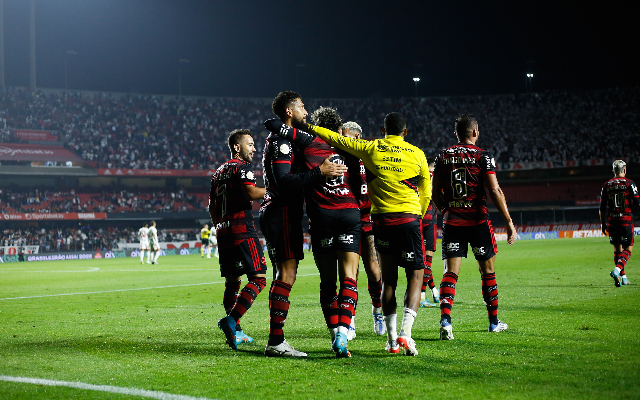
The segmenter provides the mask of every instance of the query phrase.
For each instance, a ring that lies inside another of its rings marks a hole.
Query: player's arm
[[[250,201],[263,199],[266,189],[258,187],[251,183],[247,183],[243,185],[242,184],[241,189],[246,199]]]
[[[445,205],[442,195],[441,180],[438,173],[434,173],[432,180],[432,196],[434,203],[436,207],[442,215]]]
[[[607,219],[607,203],[604,197],[605,193],[604,186],[601,191],[600,200],[599,215],[601,223],[601,229],[603,233],[603,234],[607,235],[608,233],[606,221]]]
[[[503,219],[507,225],[507,231],[508,235],[507,242],[511,245],[516,241],[517,233],[514,225],[509,213],[506,202],[506,199],[503,192],[498,183],[495,173],[486,173],[484,176],[485,186],[488,188],[491,199],[496,206]]]
[[[306,147],[315,139],[314,135],[298,129],[290,127],[282,122],[282,121],[276,118],[267,120],[264,123],[265,128],[271,132],[287,139],[297,147],[301,149]]]
[[[423,154],[421,158],[421,162],[420,175],[418,179],[418,190],[420,198],[422,218],[426,213],[432,198],[431,178],[429,172],[428,165],[426,159]]]
[[[308,130],[327,142],[331,145],[337,148],[347,152],[361,159],[365,160],[367,153],[367,148],[370,143],[369,141],[361,139],[356,139],[344,136],[338,133],[325,128],[308,124]]]

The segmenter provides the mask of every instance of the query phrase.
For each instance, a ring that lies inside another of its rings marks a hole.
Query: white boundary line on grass
[[[55,294],[43,295],[25,296],[4,298],[0,298],[0,301],[7,300],[28,299],[41,298],[54,297],[67,296],[80,295],[97,294],[135,291],[161,289],[182,287],[197,286],[205,285],[222,284],[226,282],[221,281],[219,282],[215,282],[199,283],[189,284],[173,285],[154,287],[137,288],[127,289],[120,289],[100,291],[69,293]],[[316,272],[311,274],[297,274],[298,277],[318,275]]]
[[[35,384],[49,386],[59,386],[68,387],[85,390],[89,390],[105,392],[128,395],[164,400],[214,400],[206,398],[172,394],[164,392],[132,388],[121,387],[105,385],[96,385],[80,382],[73,382],[53,380],[10,376],[0,375],[0,381]]]

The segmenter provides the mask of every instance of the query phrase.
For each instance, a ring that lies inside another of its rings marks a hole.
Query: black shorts
[[[375,239],[375,247],[380,254],[397,256],[399,260],[399,266],[407,269],[418,270],[424,269],[424,257],[423,244],[420,220],[417,215],[395,213],[393,214],[380,214],[372,215],[374,224],[373,230]]]
[[[300,260],[304,259],[303,245],[302,214],[302,210],[297,208],[268,206],[265,210],[260,211],[259,220],[260,226],[266,240],[269,257],[272,263],[279,262],[283,262],[290,259]]]
[[[497,254],[497,247],[493,229],[490,221],[488,220],[478,225],[470,226],[456,226],[443,224],[442,253],[442,259],[453,258],[459,257],[463,258],[467,258],[468,245],[470,245],[477,261],[482,261],[487,260],[493,257]]]
[[[263,254],[262,247],[258,238],[249,238],[236,245],[219,250],[221,277],[236,276],[240,276],[245,275],[250,276],[258,274],[265,274],[267,270],[266,260]]]
[[[314,253],[327,253],[339,251],[359,253],[360,245],[360,233],[361,229],[360,210],[356,208],[332,210],[319,208],[312,210],[308,208],[307,211],[310,218],[312,247]]]
[[[607,224],[607,231],[608,229],[610,243],[613,245],[632,246],[634,241],[634,234],[633,225],[615,225]]]
[[[424,245],[424,251],[430,251],[435,252],[436,248],[437,238],[437,225],[434,223],[425,223],[423,219],[422,226],[422,233]]]
[[[204,247],[209,246],[209,239],[207,238],[202,238],[201,241],[202,246]]]

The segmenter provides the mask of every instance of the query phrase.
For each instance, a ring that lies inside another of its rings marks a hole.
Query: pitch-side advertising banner
[[[21,140],[30,141],[58,141],[59,139],[58,135],[51,132],[52,131],[32,130],[17,129],[13,131],[15,137]]]
[[[48,146],[33,144],[24,144],[2,143],[0,146],[0,161],[10,160],[15,161],[58,161],[62,162],[71,161],[80,163],[84,162],[80,157],[61,146]]]
[[[10,213],[0,214],[0,220],[28,221],[35,220],[86,220],[107,219],[107,213],[99,212],[93,213],[26,213],[22,214],[14,213]]]
[[[23,253],[26,254],[37,254],[39,251],[39,246],[35,245],[27,245],[23,246],[0,246],[0,248],[5,255],[18,255],[21,248],[22,250],[23,248]]]

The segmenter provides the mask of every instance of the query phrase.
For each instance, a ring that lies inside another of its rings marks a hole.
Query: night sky
[[[70,89],[171,94],[178,94],[179,59],[191,61],[182,64],[183,94],[192,95],[271,98],[282,89],[299,90],[304,97],[414,96],[414,76],[421,77],[417,94],[424,96],[493,94],[525,92],[525,73],[534,73],[533,90],[584,89],[639,85],[638,65],[634,63],[640,36],[637,31],[640,2],[603,2],[549,1],[376,1],[303,1],[109,0],[36,0],[37,87],[64,88],[64,64],[68,56],[68,85]],[[29,86],[29,0],[4,0],[6,86]],[[78,54],[66,56],[67,50],[74,50]]]

